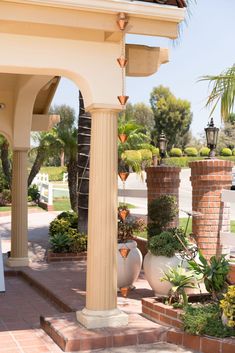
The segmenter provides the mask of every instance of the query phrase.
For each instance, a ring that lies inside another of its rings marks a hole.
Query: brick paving
[[[0,293],[0,353],[39,353],[49,352],[53,353],[62,352],[60,348],[50,339],[40,327],[39,315],[55,315],[61,313],[54,306],[41,296],[32,288],[19,277],[6,277],[6,293]]]

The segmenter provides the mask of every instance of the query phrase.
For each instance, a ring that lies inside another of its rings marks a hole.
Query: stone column
[[[28,255],[28,226],[27,193],[27,150],[13,150],[13,163],[12,186],[12,199],[11,222],[11,255],[7,262],[8,266],[12,267],[21,266],[27,266],[29,262]]]
[[[77,312],[77,317],[78,321],[88,328],[93,328],[113,326],[120,326],[128,324],[128,317],[117,308],[117,111],[105,109],[95,109],[91,111],[92,115],[91,138],[90,163],[89,198],[88,227],[88,247],[87,270],[86,299],[86,307],[81,312]]]
[[[221,194],[223,189],[230,189],[232,182],[232,172],[233,162],[214,159],[207,159],[202,161],[190,162],[191,173],[192,193],[192,210],[199,214],[192,217],[192,231],[195,235],[197,239],[198,245],[204,255],[208,259],[214,255],[219,255],[225,251],[220,242],[220,232],[230,232],[230,204],[221,201]]]
[[[165,195],[170,195],[175,196],[178,206],[179,204],[179,190],[180,180],[179,176],[180,174],[181,168],[162,165],[159,166],[147,168],[146,173],[147,171],[147,178],[146,183],[147,181],[148,199],[148,204],[160,196]],[[169,227],[178,227],[179,223],[179,218],[177,215],[172,223],[169,224]]]

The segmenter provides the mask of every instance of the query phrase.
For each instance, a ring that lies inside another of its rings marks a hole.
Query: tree
[[[65,165],[67,166],[68,178],[68,183],[70,199],[71,207],[77,213],[77,181],[78,183],[77,174],[77,136],[76,117],[74,109],[67,105],[60,105],[52,108],[52,113],[60,115],[60,122],[57,124],[56,129],[57,135],[62,144],[60,148],[60,156],[64,151]]]
[[[88,207],[89,185],[89,171],[90,149],[91,125],[91,118],[90,114],[85,112],[83,97],[81,92],[79,90],[79,109],[78,132],[77,140],[78,146],[78,211],[79,215],[78,220],[78,231],[87,234],[88,214]]]
[[[155,129],[152,135],[156,144],[158,137],[163,130],[166,135],[168,142],[168,149],[171,149],[177,141],[177,146],[180,147],[178,143],[189,130],[192,119],[192,115],[190,102],[186,100],[178,99],[170,92],[169,88],[160,85],[159,87],[154,88],[151,94],[150,101],[151,106],[154,114],[155,124]]]
[[[9,144],[6,138],[2,135],[0,135],[0,157],[2,165],[2,169],[9,189],[11,189],[12,176],[10,159]]]
[[[234,106],[235,100],[235,63],[233,66],[227,69],[219,75],[212,76],[212,75],[203,76],[201,81],[209,81],[209,85],[213,85],[212,90],[209,96],[207,101],[206,106],[212,106],[211,112],[211,116],[220,101],[221,107],[221,116],[224,121],[227,121],[231,113],[233,113]]]
[[[137,124],[141,126],[149,131],[153,130],[154,126],[154,116],[152,111],[150,107],[143,103],[137,103],[133,105],[129,102],[126,107],[125,113],[125,119],[127,122],[132,121]]]
[[[40,169],[45,161],[48,157],[50,155],[56,154],[60,151],[63,146],[63,142],[58,138],[58,136],[56,128],[51,129],[53,130],[42,132],[35,132],[32,136],[33,140],[36,145],[36,147],[32,148],[30,152],[28,152],[36,155],[36,156],[29,175],[28,178],[28,186],[30,186],[33,180],[38,173],[39,173]]]
[[[235,131],[234,126],[230,123],[226,122],[224,125],[223,129],[221,129],[219,133],[219,137],[217,145],[217,150],[220,151],[222,150],[220,149],[227,147],[231,149],[233,149],[235,146]]]

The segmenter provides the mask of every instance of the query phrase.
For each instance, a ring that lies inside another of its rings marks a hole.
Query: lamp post
[[[207,145],[210,150],[209,157],[209,159],[211,159],[215,158],[215,151],[217,143],[218,138],[219,128],[217,128],[214,126],[214,122],[212,117],[209,124],[208,122],[208,126],[209,127],[205,128],[206,137],[207,141]]]
[[[166,148],[167,144],[167,140],[165,135],[163,131],[162,131],[159,137],[159,143],[160,159],[160,165],[164,164],[163,163],[163,159],[165,156]]]

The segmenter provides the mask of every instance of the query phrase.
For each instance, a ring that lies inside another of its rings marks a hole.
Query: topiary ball
[[[196,148],[192,147],[189,147],[185,148],[184,152],[186,156],[192,157],[196,157],[198,156],[198,152]]]
[[[169,153],[170,157],[182,157],[182,150],[179,148],[172,148]]]
[[[230,148],[222,148],[220,152],[220,155],[226,157],[232,156],[232,152]]]
[[[208,157],[210,152],[210,149],[207,147],[202,147],[199,152],[200,156],[204,157]]]

